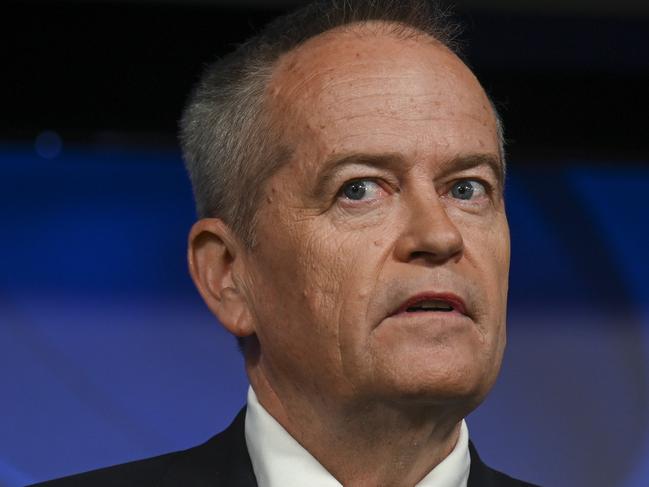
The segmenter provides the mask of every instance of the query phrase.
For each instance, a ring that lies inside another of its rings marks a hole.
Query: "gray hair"
[[[260,33],[241,45],[233,52],[208,66],[191,94],[180,123],[180,138],[185,164],[191,179],[199,218],[217,217],[223,220],[246,245],[254,246],[255,214],[265,181],[290,157],[291,148],[283,145],[264,108],[266,88],[279,58],[315,36],[339,27],[370,21],[384,21],[393,27],[391,32],[400,35],[424,34],[433,38],[460,56],[457,37],[460,31],[459,24],[451,20],[447,11],[431,0],[321,0],[309,4],[268,24]],[[502,142],[502,126],[497,116],[499,135]]]

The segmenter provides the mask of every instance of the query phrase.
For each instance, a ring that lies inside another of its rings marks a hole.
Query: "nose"
[[[456,260],[460,258],[463,252],[464,245],[462,235],[458,228],[448,214],[446,209],[437,195],[413,199],[407,206],[407,210],[404,215],[407,220],[404,224],[403,230],[400,236],[395,249],[397,259],[404,262],[420,261],[425,264],[440,264],[450,260]]]

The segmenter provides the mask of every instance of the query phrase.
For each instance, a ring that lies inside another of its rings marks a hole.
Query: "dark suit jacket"
[[[60,479],[37,484],[38,487],[257,487],[250,458],[246,446],[244,434],[245,408],[238,415],[229,427],[203,444],[190,449],[76,475]],[[513,479],[486,466],[480,459],[474,447],[470,443],[471,465],[468,487],[534,487],[533,485]]]

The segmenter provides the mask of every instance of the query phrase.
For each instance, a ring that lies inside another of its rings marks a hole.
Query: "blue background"
[[[14,486],[193,446],[225,427],[244,402],[247,384],[236,344],[204,307],[188,276],[185,261],[186,236],[194,218],[190,188],[177,151],[153,146],[136,148],[64,144],[49,153],[25,143],[0,145],[0,486]],[[584,160],[526,161],[522,165],[510,160],[507,199],[513,246],[510,291],[508,348],[501,377],[485,404],[468,418],[472,438],[488,463],[515,476],[551,486],[645,486],[649,477],[649,273],[648,230],[649,165],[644,162],[591,164]]]

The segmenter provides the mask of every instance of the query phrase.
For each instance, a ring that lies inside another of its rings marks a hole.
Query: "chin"
[[[452,405],[466,410],[465,415],[482,402],[494,384],[501,362],[480,360],[473,354],[450,349],[445,349],[434,354],[429,350],[424,353],[409,353],[405,359],[392,356],[395,360],[391,360],[384,364],[374,377],[381,379],[383,392],[395,400],[415,404],[440,405]]]

